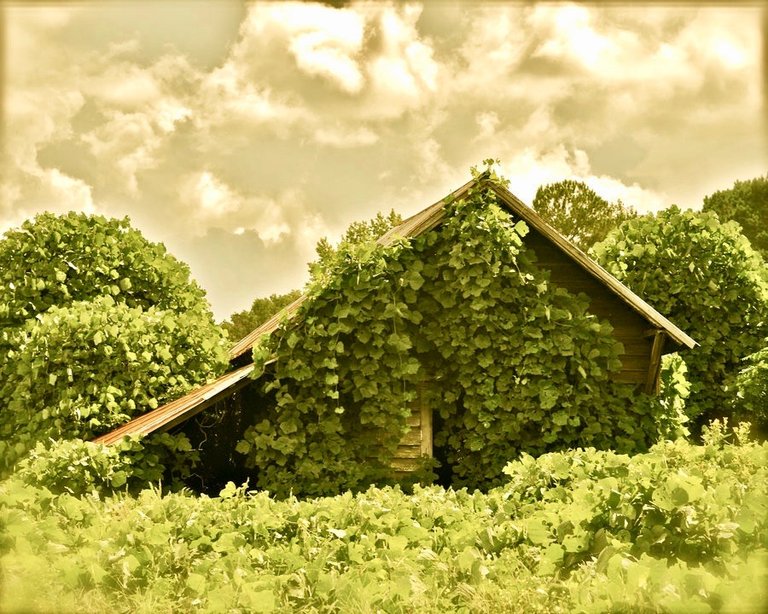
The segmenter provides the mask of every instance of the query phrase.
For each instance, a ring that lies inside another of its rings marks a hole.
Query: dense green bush
[[[59,216],[46,213],[24,223],[20,228],[6,232],[0,243],[0,472],[6,471],[38,441],[73,437],[90,438],[121,424],[132,416],[155,407],[218,374],[227,363],[224,336],[215,324],[203,291],[191,278],[188,267],[168,254],[162,245],[149,242],[125,220],[71,213]]]
[[[155,307],[181,314],[190,311],[208,311],[205,293],[190,277],[189,268],[168,253],[163,245],[150,242],[131,226],[127,218],[120,220],[72,212],[64,215],[45,213],[23,223],[20,228],[7,231],[0,240],[0,328],[15,327],[55,306],[63,307],[72,302],[90,300],[99,296],[112,296],[117,301],[132,307]]]
[[[525,248],[526,225],[499,208],[489,184],[481,183],[462,201],[451,204],[440,230],[384,248],[372,242],[352,244],[336,253],[298,314],[253,350],[258,377],[267,358],[278,357],[263,379],[265,399],[238,448],[258,470],[258,485],[275,493],[327,494],[386,480],[392,473],[388,465],[403,434],[418,384],[426,381],[430,404],[443,422],[435,434],[435,444],[453,472],[452,484],[485,487],[497,483],[505,460],[523,450],[535,454],[571,446],[588,445],[629,451],[647,448],[658,437],[676,429],[666,407],[628,386],[611,383],[610,374],[619,368],[620,345],[613,339],[611,326],[587,313],[587,301],[549,283],[549,274],[536,266],[534,254]]]
[[[8,468],[37,442],[53,438],[90,438],[118,426],[131,417],[171,400],[222,371],[227,363],[226,340],[209,319],[194,312],[182,315],[152,307],[145,309],[118,304],[109,296],[73,303],[63,308],[51,307],[9,337],[9,360],[0,365],[0,455],[3,467]]]
[[[12,476],[32,486],[44,488],[55,494],[64,493],[79,495],[97,493],[103,496],[126,490],[135,494],[149,485],[165,482],[165,486],[180,486],[182,480],[190,475],[198,457],[185,435],[154,434],[147,438],[127,437],[114,444],[108,446],[78,439],[52,440],[46,443],[39,442],[18,465]]]
[[[486,493],[416,487],[410,496],[390,487],[314,500],[277,500],[230,485],[215,499],[145,490],[137,497],[57,494],[10,479],[0,484],[0,557],[4,588],[0,601],[2,611],[103,611],[396,612],[717,612],[753,611],[768,598],[768,445],[744,441],[728,444],[724,429],[716,425],[700,447],[682,441],[662,443],[635,457],[586,449],[550,454],[537,459],[526,456],[506,466],[506,483]]]
[[[735,412],[742,420],[751,418],[759,429],[762,436],[768,436],[768,344],[761,349],[745,358],[743,368],[737,376],[735,384],[736,393]]]
[[[700,213],[672,207],[655,215],[649,215],[626,222],[593,248],[597,260],[609,271],[695,339],[700,345],[684,354],[691,390],[687,406],[694,426],[699,427],[732,407],[734,378],[742,368],[742,359],[760,348],[768,330],[768,287],[762,277],[765,264],[733,222],[720,223],[715,213]]]

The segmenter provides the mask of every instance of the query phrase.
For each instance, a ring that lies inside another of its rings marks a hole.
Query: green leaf
[[[387,343],[393,347],[396,351],[403,352],[409,350],[412,346],[410,338],[407,335],[403,334],[392,333],[387,339]]]
[[[207,582],[205,576],[195,573],[190,573],[186,580],[186,585],[194,592],[199,594],[205,591]]]
[[[549,529],[543,521],[539,519],[533,518],[526,522],[526,533],[530,541],[535,545],[542,545],[552,541],[552,537]]]
[[[113,488],[118,488],[126,484],[127,476],[126,472],[121,470],[114,473],[111,478],[110,482]]]

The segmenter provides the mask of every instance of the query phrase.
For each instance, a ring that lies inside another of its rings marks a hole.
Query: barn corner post
[[[664,348],[666,337],[665,332],[659,329],[651,329],[647,334],[653,338],[650,358],[645,386],[645,392],[648,394],[658,394],[660,389],[660,380],[661,360]]]

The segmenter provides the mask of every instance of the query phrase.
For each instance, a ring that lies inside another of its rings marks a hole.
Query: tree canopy
[[[585,251],[595,243],[604,239],[609,231],[617,227],[624,221],[636,216],[634,209],[625,206],[621,201],[610,203],[601,197],[583,182],[575,180],[564,180],[539,187],[534,198],[532,206],[543,218],[563,235]]]
[[[222,323],[222,328],[227,331],[231,341],[237,341],[243,338],[264,322],[286,306],[298,298],[302,293],[298,290],[293,290],[284,294],[273,294],[268,297],[255,299],[249,309],[232,314],[229,320]]]
[[[741,359],[759,349],[768,331],[768,287],[762,277],[764,263],[734,222],[721,223],[713,212],[684,211],[674,206],[657,214],[640,217],[625,222],[592,249],[599,263],[695,339],[700,345],[684,353],[691,389],[688,406],[697,427],[728,412],[733,396],[734,379],[743,366]]]
[[[745,181],[736,181],[732,188],[718,191],[704,198],[703,210],[715,212],[723,222],[731,220],[738,222],[742,228],[742,232],[750,241],[754,249],[761,253],[764,260],[768,261],[768,175]]]

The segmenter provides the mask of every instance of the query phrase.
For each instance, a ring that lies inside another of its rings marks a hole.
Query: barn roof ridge
[[[531,207],[527,205],[505,187],[490,179],[489,174],[484,172],[437,202],[416,213],[382,235],[377,242],[382,245],[389,245],[400,238],[414,238],[438,226],[444,218],[446,207],[465,196],[475,186],[486,185],[492,188],[506,209],[518,216],[542,234],[582,268],[597,279],[636,312],[656,327],[665,331],[676,344],[692,349],[697,344],[694,340],[577,247],[546,221]],[[304,294],[266,321],[230,348],[230,360],[234,361],[254,346],[261,337],[274,331],[287,318],[291,318],[308,296]]]

